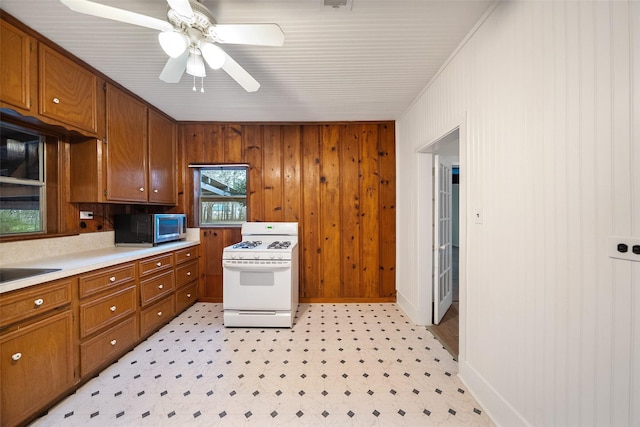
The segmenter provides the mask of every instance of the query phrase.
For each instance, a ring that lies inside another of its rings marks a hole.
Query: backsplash
[[[104,231],[56,238],[31,240],[15,242],[6,242],[1,244],[0,261],[0,265],[20,263],[38,259],[59,256],[99,249],[114,247],[114,231]],[[187,241],[200,241],[200,236],[199,228],[187,228]]]

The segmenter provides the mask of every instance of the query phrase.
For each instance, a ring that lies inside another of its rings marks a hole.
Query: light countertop
[[[110,246],[76,252],[70,252],[55,256],[39,257],[35,256],[31,259],[25,259],[14,262],[6,262],[9,258],[10,246],[2,244],[2,260],[1,267],[10,268],[50,268],[61,269],[54,272],[42,274],[22,279],[0,283],[0,294],[19,289],[107,267],[148,257],[197,245],[200,244],[199,240],[190,239],[188,234],[187,240],[162,244],[155,247],[117,247],[112,244]],[[39,240],[39,245],[47,245],[46,240]]]

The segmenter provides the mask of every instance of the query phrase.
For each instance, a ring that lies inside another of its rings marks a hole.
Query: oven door
[[[231,260],[223,260],[223,309],[228,310],[243,310],[270,311],[291,310],[292,302],[292,280],[291,261]]]

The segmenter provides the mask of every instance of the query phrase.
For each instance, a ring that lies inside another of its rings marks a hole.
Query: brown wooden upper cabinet
[[[96,76],[86,69],[45,45],[39,44],[39,111],[40,115],[53,119],[93,135],[97,135],[97,90],[98,81]]]
[[[78,63],[41,42],[20,29],[4,20],[0,20],[0,107],[15,111],[22,115],[36,118],[44,123],[63,127],[68,130],[90,137],[98,136],[98,90],[100,83],[96,75]]]
[[[70,150],[71,164],[71,202],[97,202],[175,205],[177,201],[176,172],[176,126],[171,120],[151,109],[145,104],[112,85],[106,84],[106,137],[102,140],[94,140],[71,144]]]
[[[22,31],[1,19],[0,22],[0,106],[12,109],[24,114],[30,114],[32,110],[32,98],[36,95],[37,87],[37,76],[35,72],[37,61],[37,41]]]

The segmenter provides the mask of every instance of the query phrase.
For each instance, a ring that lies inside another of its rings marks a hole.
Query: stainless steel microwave
[[[186,235],[187,223],[185,214],[123,214],[114,216],[115,246],[154,246],[163,243],[185,239]]]

